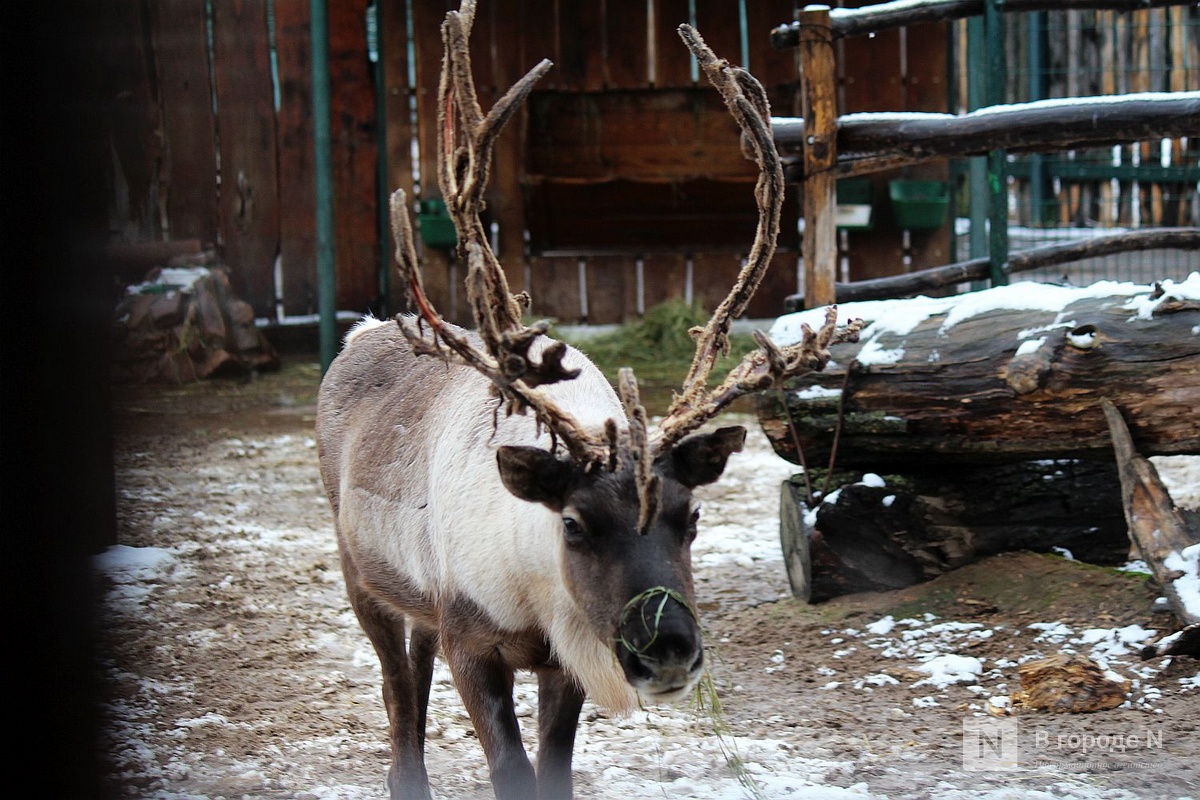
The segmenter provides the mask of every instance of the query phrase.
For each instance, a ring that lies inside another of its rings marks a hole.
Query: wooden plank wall
[[[508,4],[482,3],[472,36],[473,74],[484,107],[543,57],[556,64],[500,140],[488,203],[511,288],[528,290],[534,299],[533,313],[569,322],[605,323],[626,320],[670,297],[696,299],[713,308],[729,288],[751,243],[755,217],[753,197],[754,167],[739,154],[737,128],[705,79],[694,81],[691,60],[675,29],[690,18],[688,0],[613,0],[582,4],[571,0],[519,0]],[[441,44],[437,32],[450,1],[414,0],[413,7],[421,197],[437,197],[435,103]],[[774,53],[766,42],[770,27],[792,18],[796,2],[746,2],[751,69],[766,86],[779,113],[793,113],[796,100],[795,55]],[[719,55],[742,62],[739,2],[701,0],[696,3],[696,25]],[[775,316],[782,310],[780,297],[796,290],[798,237],[793,230],[781,237],[781,250],[750,312],[752,316]],[[444,252],[425,249],[428,293],[453,318],[466,322],[466,309],[451,284],[462,277]],[[792,221],[797,209],[794,197],[788,205]]]
[[[113,242],[122,244],[191,238],[216,246],[237,291],[261,317],[315,313],[317,303],[312,138],[310,19],[308,0],[274,0],[274,37],[265,0],[207,3],[203,0],[141,0],[110,4],[107,29],[100,32],[111,86],[108,125],[116,169],[109,216]],[[361,310],[379,307],[378,267],[380,250],[377,205],[375,85],[366,44],[366,0],[343,0],[330,6],[338,293],[338,308]],[[397,175],[409,172],[408,147],[396,147],[392,164]],[[393,101],[407,106],[407,80],[395,80]],[[404,0],[389,0],[388,6],[403,32]],[[280,103],[276,109],[272,56],[273,43]],[[280,261],[281,287],[275,279],[277,255]]]
[[[675,29],[690,16],[717,54],[747,65],[766,86],[775,114],[797,114],[799,102],[795,53],[770,50],[768,30],[792,18],[800,3],[787,0],[618,0],[511,0],[482,3],[472,39],[475,78],[485,107],[543,56],[556,66],[500,140],[487,207],[512,288],[531,291],[538,315],[599,323],[625,320],[670,297],[683,297],[714,305],[731,283],[749,246],[754,222],[753,167],[739,155],[736,128],[705,79],[697,77]],[[265,0],[207,4],[202,0],[139,0],[114,6],[119,35],[110,60],[120,65],[112,127],[120,180],[111,215],[116,238],[127,241],[197,237],[218,244],[239,290],[261,316],[310,314],[316,307],[308,0],[274,0],[276,88],[271,76],[272,39]],[[380,308],[380,257],[378,147],[387,157],[386,189],[406,188],[413,203],[437,196],[435,106],[442,19],[455,0],[411,0],[415,78],[409,86],[407,1],[380,0],[385,134],[378,130],[374,66],[366,56],[366,0],[330,4],[339,309]],[[843,111],[944,110],[945,42],[940,25],[846,43]],[[949,255],[942,233],[904,238],[882,220],[871,235],[849,234],[847,261],[852,278],[873,277],[946,261]],[[789,197],[780,250],[749,315],[769,318],[781,312],[782,297],[798,289],[798,197]],[[444,253],[426,249],[427,289],[451,317],[465,322],[458,266]],[[276,299],[275,261],[279,256],[282,294]]]

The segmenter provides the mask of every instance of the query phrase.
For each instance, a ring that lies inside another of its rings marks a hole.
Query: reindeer
[[[479,217],[496,135],[551,63],[538,64],[484,115],[476,101],[467,46],[475,5],[467,0],[443,22],[444,59],[439,92],[440,187],[457,229],[476,332],[443,321],[423,290],[404,193],[393,194],[391,212],[398,267],[417,313],[386,321],[367,319],[355,327],[321,383],[316,426],[322,479],[332,507],[348,597],[381,662],[392,758],[387,782],[393,799],[431,797],[424,761],[425,724],[435,652],[442,651],[484,750],[495,795],[503,799],[571,798],[571,759],[578,718],[586,696],[616,713],[686,697],[704,670],[704,647],[695,609],[690,554],[700,512],[692,489],[719,479],[730,455],[742,449],[746,430],[736,426],[696,432],[733,400],[799,373],[824,368],[830,343],[852,339],[855,327],[836,328],[832,309],[819,333],[808,329],[802,342],[782,350],[758,333],[759,346],[711,390],[707,378],[727,345],[731,320],[743,312],[774,251],[784,186],[763,89],[749,74],[718,59],[689,25],[679,31],[739,122],[761,173],[756,190],[760,214],[754,245],[736,285],[701,331],[692,367],[666,416],[651,433],[632,372],[622,369],[617,392],[583,353],[547,337],[548,323],[522,324],[528,296],[512,295]],[[523,749],[512,695],[516,669],[537,674],[539,751],[535,769]]]

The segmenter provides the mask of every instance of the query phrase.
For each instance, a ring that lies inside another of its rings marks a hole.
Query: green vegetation
[[[688,332],[691,328],[706,324],[711,315],[698,305],[690,305],[680,300],[671,300],[647,310],[641,320],[623,325],[615,330],[576,341],[563,337],[588,355],[613,383],[620,367],[633,367],[642,385],[663,388],[678,387],[686,374],[695,351],[695,344]],[[731,338],[732,349],[729,357],[722,360],[714,371],[714,377],[718,379],[744,355],[756,346],[750,334],[733,334]]]

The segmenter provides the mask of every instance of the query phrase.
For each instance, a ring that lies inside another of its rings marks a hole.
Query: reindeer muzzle
[[[702,633],[692,606],[680,592],[663,587],[655,587],[634,597],[625,607],[618,628],[616,653],[627,680],[644,701],[655,704],[674,702],[687,696],[701,676],[704,660]]]

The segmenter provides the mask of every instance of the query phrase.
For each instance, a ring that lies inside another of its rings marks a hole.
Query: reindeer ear
[[[721,428],[711,433],[693,435],[683,440],[670,451],[676,479],[689,488],[711,483],[717,480],[723,473],[729,454],[742,451],[747,431],[741,425]]]
[[[570,463],[559,459],[544,449],[522,446],[500,446],[497,452],[497,462],[502,481],[510,493],[522,500],[543,504],[554,511],[562,511],[572,469]]]

